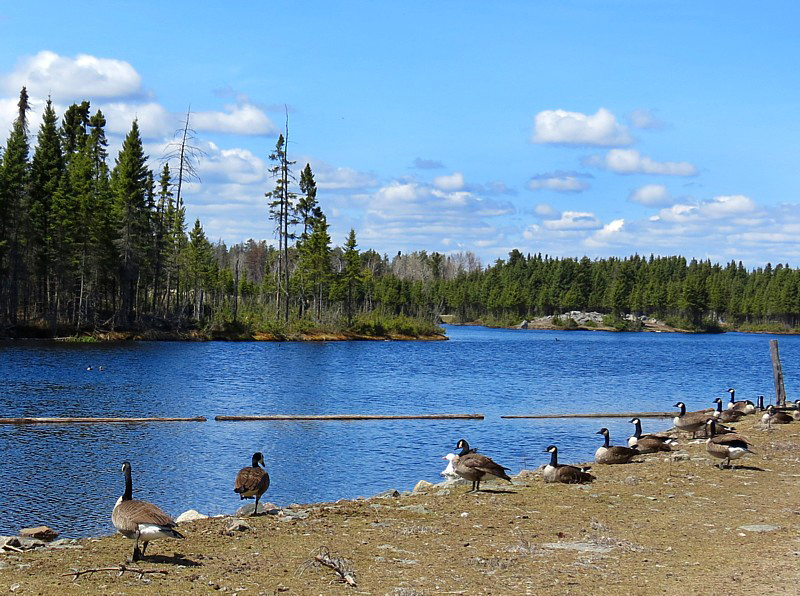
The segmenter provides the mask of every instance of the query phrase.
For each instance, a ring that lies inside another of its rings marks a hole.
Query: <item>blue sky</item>
[[[334,244],[342,244],[352,226],[361,246],[391,255],[399,251],[475,252],[485,265],[515,249],[561,256],[682,255],[716,261],[742,260],[749,266],[800,261],[799,37],[800,5],[794,2],[605,1],[601,2],[404,2],[211,3],[213,8],[192,1],[0,3],[0,143],[5,144],[20,86],[27,85],[33,101],[34,133],[49,93],[60,115],[68,104],[86,99],[106,114],[113,155],[136,116],[155,167],[189,106],[199,143],[207,154],[198,165],[201,180],[185,192],[189,222],[199,216],[211,240],[274,239],[263,193],[272,188],[266,160],[289,113],[289,158],[312,165]]]

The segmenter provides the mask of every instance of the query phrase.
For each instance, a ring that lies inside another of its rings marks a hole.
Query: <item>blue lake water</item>
[[[255,451],[263,451],[273,483],[264,499],[282,505],[368,496],[389,488],[410,489],[420,478],[436,482],[445,463],[441,458],[463,437],[515,473],[524,467],[535,467],[549,459],[544,447],[557,443],[563,461],[588,461],[602,439],[595,431],[607,425],[614,443],[622,444],[633,428],[625,419],[503,420],[500,415],[577,412],[665,411],[680,399],[691,409],[707,408],[731,386],[741,400],[774,393],[768,334],[700,335],[637,333],[518,331],[449,326],[447,342],[224,343],[156,342],[73,344],[50,342],[0,342],[0,417],[92,417],[207,416],[209,422],[179,423],[0,426],[0,535],[14,534],[22,527],[46,523],[68,537],[111,533],[110,510],[123,489],[122,460],[132,461],[135,496],[155,502],[174,516],[191,507],[207,514],[231,513],[242,504],[232,490],[235,475]],[[484,421],[298,421],[214,422],[214,415],[296,414],[343,414],[483,413]],[[800,336],[778,337],[788,396],[794,400],[800,375]],[[669,420],[644,420],[645,432],[670,427]]]

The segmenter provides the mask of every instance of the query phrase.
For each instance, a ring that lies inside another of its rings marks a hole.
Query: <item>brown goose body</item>
[[[260,498],[270,486],[270,478],[268,473],[258,464],[265,465],[264,459],[262,453],[257,452],[252,455],[252,465],[241,469],[238,473],[235,480],[234,492],[240,495],[240,499],[246,499],[255,498],[255,502],[254,515],[258,513],[258,503]]]
[[[154,504],[140,500],[132,499],[131,465],[126,460],[122,467],[126,481],[125,493],[119,498],[112,512],[112,523],[119,533],[125,537],[134,540],[134,549],[131,561],[136,561],[144,557],[147,546],[150,541],[159,538],[167,538],[180,539],[184,538],[176,529],[176,524],[168,514]],[[140,551],[139,547],[139,541],[143,543]]]
[[[767,407],[767,412],[762,417],[762,422],[768,424],[788,424],[794,422],[794,416],[786,412],[776,410],[774,406],[771,405]]]
[[[559,464],[557,460],[557,447],[553,445],[547,447],[546,452],[552,453],[550,463],[546,465],[543,471],[543,478],[545,482],[550,483],[582,484],[595,480],[594,476],[586,471],[588,468],[581,468],[571,465]]]
[[[629,421],[635,425],[634,435],[628,438],[628,447],[632,448],[636,447],[640,453],[645,454],[661,452],[672,452],[671,444],[676,443],[675,439],[671,437],[653,434],[641,434],[641,420],[638,418],[634,418]]]
[[[595,434],[600,434],[604,435],[604,445],[597,449],[595,455],[595,462],[599,464],[620,464],[629,463],[632,458],[640,454],[639,450],[635,447],[611,446],[609,432],[607,428],[602,428]]]
[[[755,404],[751,400],[735,401],[735,389],[731,388],[726,391],[730,394],[730,400],[727,406],[728,409],[739,411],[746,415],[753,414],[756,410]]]
[[[720,435],[716,434],[715,421],[713,418],[707,421],[710,435],[706,442],[706,448],[708,453],[714,457],[726,460],[720,463],[718,467],[722,468],[724,464],[730,467],[730,460],[739,458],[749,453],[754,453],[751,449],[752,445],[743,437],[734,433],[729,433]]]
[[[469,492],[476,492],[480,490],[480,481],[495,478],[503,479],[511,482],[511,478],[504,472],[510,468],[499,465],[490,458],[481,454],[476,453],[471,450],[466,440],[462,439],[457,444],[456,448],[462,450],[453,461],[453,468],[456,473],[463,478],[472,482],[472,490]]]
[[[722,408],[722,401],[719,397],[714,400],[716,406],[716,410],[713,414],[717,421],[724,423],[733,423],[737,422],[746,415],[744,411],[733,408],[725,409]]]
[[[684,402],[678,402],[673,406],[681,409],[679,415],[673,418],[673,423],[676,429],[685,432],[691,432],[694,439],[697,431],[704,427],[709,416],[712,410],[704,410],[691,412],[687,412]]]

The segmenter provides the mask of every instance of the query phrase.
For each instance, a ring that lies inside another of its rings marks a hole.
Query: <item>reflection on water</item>
[[[208,514],[231,512],[241,504],[232,489],[235,475],[256,450],[264,452],[272,482],[265,499],[281,505],[371,495],[388,488],[409,489],[420,479],[438,482],[444,456],[462,436],[514,472],[546,462],[545,446],[557,443],[563,461],[588,461],[603,438],[595,434],[601,425],[610,428],[613,443],[622,444],[633,429],[626,419],[504,420],[502,414],[668,410],[680,399],[691,408],[707,407],[731,385],[741,399],[773,394],[767,335],[728,334],[711,336],[491,330],[471,327],[448,327],[449,342],[213,343],[154,342],[93,344],[10,342],[0,344],[0,416],[184,417],[206,415],[208,423],[184,423],[0,426],[0,535],[15,533],[21,527],[44,523],[71,537],[111,532],[110,510],[123,489],[122,460],[132,461],[135,495],[155,502],[174,515],[192,507]],[[213,422],[215,414],[410,414],[485,413],[485,421],[325,421]],[[782,335],[780,344],[788,395],[795,396],[800,338]],[[644,420],[644,432],[668,427],[668,420]]]

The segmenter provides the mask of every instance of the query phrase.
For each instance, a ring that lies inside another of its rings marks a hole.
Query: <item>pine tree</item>
[[[353,320],[353,313],[354,299],[357,294],[358,287],[362,280],[362,275],[359,251],[358,251],[355,231],[351,228],[350,232],[344,246],[344,268],[342,274],[346,287],[346,306],[347,326],[352,328]]]

